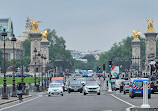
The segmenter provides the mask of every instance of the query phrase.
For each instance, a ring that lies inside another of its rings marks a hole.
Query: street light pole
[[[16,97],[16,93],[15,82],[15,59],[14,46],[14,42],[16,42],[16,38],[15,37],[13,33],[13,36],[11,40],[13,43],[13,82],[12,86],[13,84],[12,97]]]
[[[45,72],[44,70],[45,74],[45,90],[46,88],[46,61],[47,57],[45,55],[44,59],[45,61],[44,66],[45,66],[44,68]]]
[[[6,69],[5,64],[5,38],[7,35],[7,33],[4,28],[3,31],[1,34],[2,37],[3,35],[4,43],[4,68],[3,66],[4,70],[3,68],[4,73],[4,77],[3,82],[4,80],[3,86],[3,90],[2,99],[8,99],[7,89],[6,76],[6,71],[5,67]]]
[[[41,70],[42,74],[42,92],[43,90],[43,61],[44,57],[42,53],[41,57],[42,61],[41,63],[41,67],[42,71]]]
[[[38,79],[39,77],[38,81],[39,87],[39,92],[40,90],[40,73],[39,71],[39,75]],[[38,53],[38,57],[42,56],[41,55],[39,51]],[[40,67],[40,62],[38,62],[39,64]],[[40,60],[40,59],[39,58],[39,60]]]
[[[34,79],[35,77],[34,82],[34,91],[36,91],[36,57],[37,49],[35,47],[34,51],[35,55],[35,70]]]

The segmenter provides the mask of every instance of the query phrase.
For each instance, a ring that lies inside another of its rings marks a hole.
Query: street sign
[[[112,78],[116,78],[119,73],[119,66],[112,66],[111,71]]]

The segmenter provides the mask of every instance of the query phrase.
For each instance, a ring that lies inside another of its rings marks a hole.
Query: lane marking
[[[41,97],[39,95],[38,97],[25,101],[14,105],[3,108],[0,109],[0,111],[2,111],[16,106],[26,103],[30,101],[32,101]]]
[[[137,107],[136,106],[124,100],[119,98],[116,96],[112,94],[110,95],[117,99],[133,107]]]

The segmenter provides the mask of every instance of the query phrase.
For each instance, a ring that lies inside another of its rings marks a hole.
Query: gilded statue
[[[47,41],[47,30],[45,30],[41,32],[42,36],[42,41]]]
[[[153,23],[153,19],[149,20],[150,19],[146,19],[148,23],[148,26],[147,31],[150,32],[154,32]]]
[[[34,32],[39,32],[38,25],[40,21],[33,21],[32,19],[31,23],[33,27],[32,30]]]
[[[138,35],[139,34],[140,34],[142,33],[134,30],[133,31],[133,35],[134,39],[132,40],[139,40]]]

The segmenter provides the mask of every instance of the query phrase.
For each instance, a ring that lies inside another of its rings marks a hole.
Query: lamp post
[[[46,88],[46,61],[47,57],[45,55],[44,57],[44,61],[45,59],[44,65],[44,69],[45,71],[44,70],[45,74],[45,90]]]
[[[38,80],[39,90],[40,92],[40,71],[39,73],[39,79]],[[37,56],[40,57],[41,55],[39,51]],[[38,62],[39,64],[40,66],[40,62]]]
[[[34,91],[36,91],[36,57],[37,49],[35,47],[34,51],[35,55],[35,68],[34,81]]]
[[[13,43],[13,85],[12,83],[13,87],[12,92],[12,97],[16,97],[16,93],[15,82],[15,60],[14,62],[15,58],[14,47],[14,42],[16,42],[16,39],[13,33],[13,36],[11,40]]]
[[[21,78],[21,82],[24,86],[23,82],[24,84],[24,76],[23,63],[23,55],[24,57],[23,51],[25,50],[21,49],[22,58],[21,65],[22,65],[21,67],[21,71],[22,75]]]
[[[41,70],[42,74],[41,72],[42,76],[42,92],[43,90],[43,61],[44,57],[42,53],[41,58],[42,60],[41,64],[41,68],[42,72]]]
[[[4,64],[3,69],[4,67],[3,71],[4,73],[4,77],[3,82],[4,80],[3,86],[3,90],[2,99],[8,99],[7,89],[6,78],[6,71],[5,67],[6,69],[5,64],[5,38],[7,35],[7,33],[4,28],[3,31],[1,34],[2,37],[3,35],[4,43]]]

